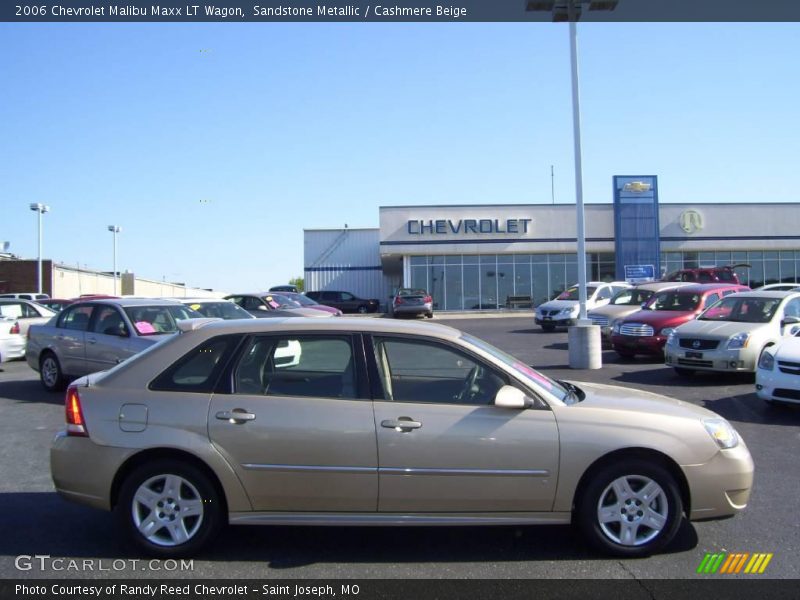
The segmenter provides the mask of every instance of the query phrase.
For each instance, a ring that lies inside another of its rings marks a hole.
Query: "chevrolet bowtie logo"
[[[651,184],[641,181],[635,181],[624,184],[623,191],[629,192],[640,193],[648,192],[651,188]]]

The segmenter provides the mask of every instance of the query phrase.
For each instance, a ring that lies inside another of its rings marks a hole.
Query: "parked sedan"
[[[414,316],[423,315],[429,318],[433,318],[433,299],[424,289],[399,288],[392,299],[392,312],[394,317],[398,317],[402,315],[410,315]]]
[[[33,301],[21,299],[0,299],[0,318],[4,317],[16,320],[19,324],[21,336],[26,337],[30,326],[46,323],[52,319],[57,313]]]
[[[200,314],[178,302],[169,300],[137,299],[106,299],[77,302],[67,307],[54,319],[44,325],[34,325],[30,328],[25,356],[29,365],[40,374],[41,384],[49,391],[61,390],[68,380],[85,374],[108,369],[178,331],[177,323],[184,319],[201,318]]]
[[[567,327],[575,324],[579,315],[579,288],[576,284],[561,293],[552,300],[538,306],[535,310],[535,323],[541,326],[544,331],[551,331],[558,327]],[[586,287],[587,298],[586,303],[587,310],[592,310],[607,305],[616,293],[631,286],[625,282],[587,282]]]
[[[258,292],[252,293],[232,294],[224,298],[235,303],[257,318],[280,317],[329,317],[334,315],[325,312],[303,307],[298,303],[272,292]]]
[[[235,319],[251,319],[256,318],[238,305],[230,300],[210,298],[179,298],[178,301],[188,306],[193,310],[205,317],[214,318],[219,318],[228,320]]]
[[[499,525],[577,523],[590,543],[608,553],[630,557],[655,553],[671,541],[683,520],[731,517],[747,506],[753,479],[753,463],[746,446],[729,422],[704,408],[651,393],[596,384],[554,381],[477,338],[438,324],[339,318],[317,319],[184,321],[177,325],[183,332],[109,371],[79,379],[66,392],[66,427],[52,443],[51,468],[55,487],[66,499],[114,512],[124,532],[144,551],[164,558],[193,554],[209,544],[222,525]],[[303,349],[295,364],[277,364],[276,351],[289,341]],[[91,457],[91,476],[87,476],[87,457]]]
[[[302,307],[317,310],[331,314],[333,316],[340,316],[343,314],[341,310],[333,307],[320,304],[304,294],[284,291],[280,291],[278,295],[297,303]]]
[[[368,299],[360,298],[349,292],[341,291],[312,291],[306,292],[306,296],[324,305],[330,306],[338,309],[345,313],[359,313],[364,314],[377,312],[380,302],[376,299]]]
[[[21,329],[18,322],[14,319],[0,317],[0,363],[15,359],[23,358],[25,354],[26,339],[21,333]]]
[[[756,392],[759,398],[770,404],[795,403],[800,403],[800,328],[795,328],[797,330],[792,337],[785,338],[776,345],[765,349],[761,354],[756,371]]]
[[[764,349],[777,344],[782,338],[793,335],[800,327],[800,293],[773,291],[758,292],[754,291],[730,295],[702,313],[697,319],[679,327],[669,334],[665,351],[666,362],[680,375],[690,375],[697,371],[754,372],[760,356]]]

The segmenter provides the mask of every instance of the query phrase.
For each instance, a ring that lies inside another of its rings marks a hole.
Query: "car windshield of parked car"
[[[198,318],[203,316],[186,306],[176,305],[174,306],[145,306],[125,307],[124,311],[133,324],[139,336],[144,336],[177,333],[177,321],[193,318]]]
[[[701,320],[758,323],[766,323],[771,321],[781,302],[781,298],[740,298],[730,297],[722,300],[708,309],[697,318]]]
[[[575,286],[567,289],[559,295],[557,296],[556,300],[562,300],[579,301],[579,287]],[[587,298],[591,298],[595,292],[597,288],[592,286],[587,286]]]
[[[400,288],[397,293],[397,296],[401,297],[414,296],[423,296],[427,295],[427,291],[420,289]]]
[[[301,308],[302,306],[299,302],[292,299],[287,296],[284,296],[280,294],[273,294],[264,298],[264,300],[273,308]]]
[[[297,293],[287,297],[292,301],[296,302],[302,306],[319,306],[319,303],[303,294]]]
[[[486,352],[502,363],[510,367],[519,374],[534,388],[542,389],[565,403],[570,404],[572,396],[571,391],[567,389],[558,382],[546,376],[529,366],[524,364],[520,360],[482,340],[466,333],[462,333],[461,339],[470,344]]]
[[[252,315],[234,303],[229,301],[221,301],[217,302],[206,302],[189,304],[189,307],[199,313],[203,316],[211,318],[219,318],[227,320],[238,319],[251,319]]]
[[[614,296],[610,302],[611,305],[624,306],[639,306],[646,301],[653,295],[653,291],[633,288],[626,288],[621,290]]]
[[[643,308],[656,311],[673,311],[686,312],[695,310],[699,307],[701,300],[701,295],[697,294],[670,291],[672,292],[662,292],[654,295]]]

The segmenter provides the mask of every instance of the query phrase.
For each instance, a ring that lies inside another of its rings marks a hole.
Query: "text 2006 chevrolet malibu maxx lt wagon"
[[[152,347],[104,373],[86,376],[67,388],[67,428],[55,439],[50,459],[55,487],[68,499],[115,512],[121,525],[146,552],[165,557],[193,554],[210,541],[223,524],[432,525],[578,523],[588,541],[605,552],[629,557],[654,553],[670,541],[683,518],[706,519],[730,516],[747,506],[753,478],[753,463],[746,445],[727,421],[708,410],[658,395],[605,385],[554,381],[486,343],[452,328],[433,324],[340,318],[327,320],[294,318],[244,321],[191,320],[178,323],[182,333]],[[287,347],[298,355],[286,361]]]

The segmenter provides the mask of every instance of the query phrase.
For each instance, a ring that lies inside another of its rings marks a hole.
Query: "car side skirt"
[[[233,525],[266,525],[337,526],[456,526],[479,525],[491,526],[514,525],[559,524],[570,524],[572,515],[568,512],[523,512],[501,513],[441,513],[411,514],[389,513],[288,513],[263,512],[230,512],[228,521]]]

